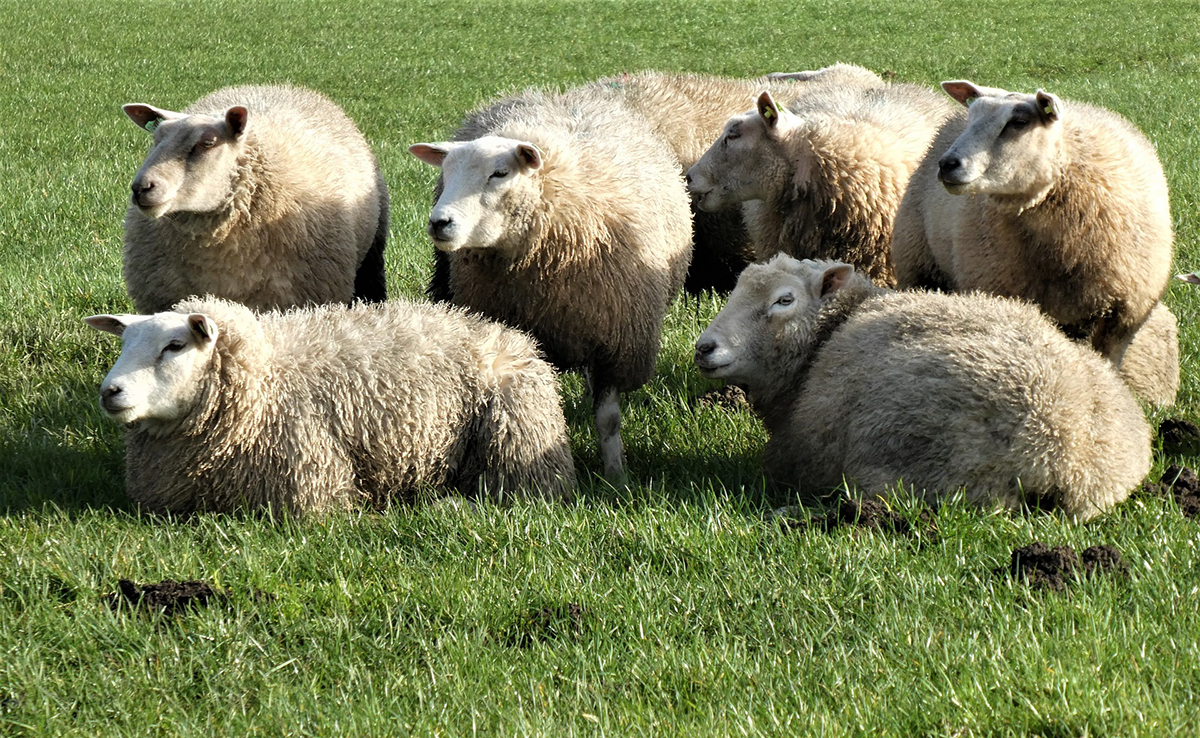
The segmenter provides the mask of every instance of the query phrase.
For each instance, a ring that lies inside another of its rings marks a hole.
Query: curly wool
[[[574,486],[574,470],[555,377],[527,336],[460,311],[400,301],[381,306],[330,306],[257,316],[241,305],[212,298],[179,302],[175,311],[208,315],[220,328],[199,404],[178,424],[151,432],[131,430],[127,433],[127,484],[130,497],[148,508],[178,512],[266,508],[301,513],[344,507],[362,501],[375,504],[408,499],[425,488],[454,488],[471,493],[481,481],[490,493],[566,495]]]

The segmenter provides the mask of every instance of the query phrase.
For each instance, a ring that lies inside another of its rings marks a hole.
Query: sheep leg
[[[1148,315],[1149,311],[1142,315],[1140,319],[1135,320],[1128,307],[1123,301],[1117,301],[1099,320],[1092,335],[1092,345],[1100,353],[1112,362],[1113,366],[1119,369],[1126,351],[1134,336]]]
[[[389,204],[386,187],[380,182],[381,197],[380,214],[372,244],[359,266],[355,276],[353,299],[382,304],[387,298],[385,260],[384,252],[388,235],[389,219]]]
[[[620,435],[621,417],[619,402],[619,393],[614,386],[601,386],[598,382],[593,391],[593,397],[595,420],[603,469],[606,478],[615,485],[625,484],[627,480],[624,466],[624,457],[622,440]]]

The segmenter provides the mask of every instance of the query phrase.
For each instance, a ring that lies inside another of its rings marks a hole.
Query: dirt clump
[[[1025,581],[1031,589],[1063,592],[1072,581],[1101,574],[1122,574],[1127,571],[1127,567],[1118,549],[1110,545],[1093,546],[1084,550],[1081,556],[1068,546],[1050,547],[1038,540],[1031,544],[1012,551],[1010,565],[1007,571],[1014,579]]]
[[[559,605],[532,608],[519,614],[507,631],[504,640],[508,645],[526,649],[536,643],[565,638],[578,638],[583,634],[585,622],[589,611],[579,603],[570,602]]]
[[[1200,516],[1200,478],[1194,469],[1177,465],[1171,465],[1164,472],[1158,483],[1145,483],[1142,489],[1143,493],[1155,496],[1173,496],[1182,514],[1188,518],[1195,519]]]
[[[886,506],[882,501],[875,499],[861,500],[843,499],[830,512],[807,520],[783,514],[777,515],[784,532],[803,532],[810,528],[826,532],[841,527],[881,531],[907,537],[932,538],[936,532],[935,517],[932,511],[926,508],[921,511],[918,517],[919,524],[915,526],[904,516]]]
[[[198,580],[177,582],[169,579],[160,582],[140,585],[127,579],[121,579],[118,583],[118,591],[106,596],[110,607],[116,610],[123,606],[146,612],[160,612],[169,617],[187,610],[228,601],[228,593],[214,588],[208,583]]]
[[[1165,453],[1196,453],[1200,448],[1200,426],[1190,421],[1180,418],[1166,418],[1159,424],[1158,433]]]
[[[732,410],[750,409],[750,405],[745,393],[741,388],[733,385],[727,385],[720,388],[712,390],[693,399],[693,406],[698,409],[702,408],[717,407]]]

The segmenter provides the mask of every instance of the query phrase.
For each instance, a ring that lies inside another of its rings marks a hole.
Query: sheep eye
[[[781,296],[776,300],[774,304],[780,306],[786,306],[791,305],[794,301],[794,296],[790,294],[785,295]]]
[[[1026,127],[1030,122],[1029,118],[1014,117],[1009,120],[1004,127],[1004,131],[1018,131]]]
[[[498,169],[490,175],[489,179],[501,179],[505,177],[509,174],[509,171],[505,169]]]
[[[215,137],[206,137],[197,142],[197,143],[193,150],[198,153],[206,149],[210,149],[215,146],[217,141]]]
[[[164,355],[169,352],[178,352],[185,348],[186,344],[180,340],[173,340],[164,347],[162,353]]]

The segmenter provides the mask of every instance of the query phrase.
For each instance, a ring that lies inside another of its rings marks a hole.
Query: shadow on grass
[[[67,380],[64,384],[42,394],[31,404],[19,409],[19,414],[5,436],[0,438],[0,514],[12,515],[53,506],[67,512],[101,509],[131,511],[136,509],[124,494],[123,447],[120,428],[108,427],[98,410],[86,411],[94,396],[96,386],[83,380]]]

